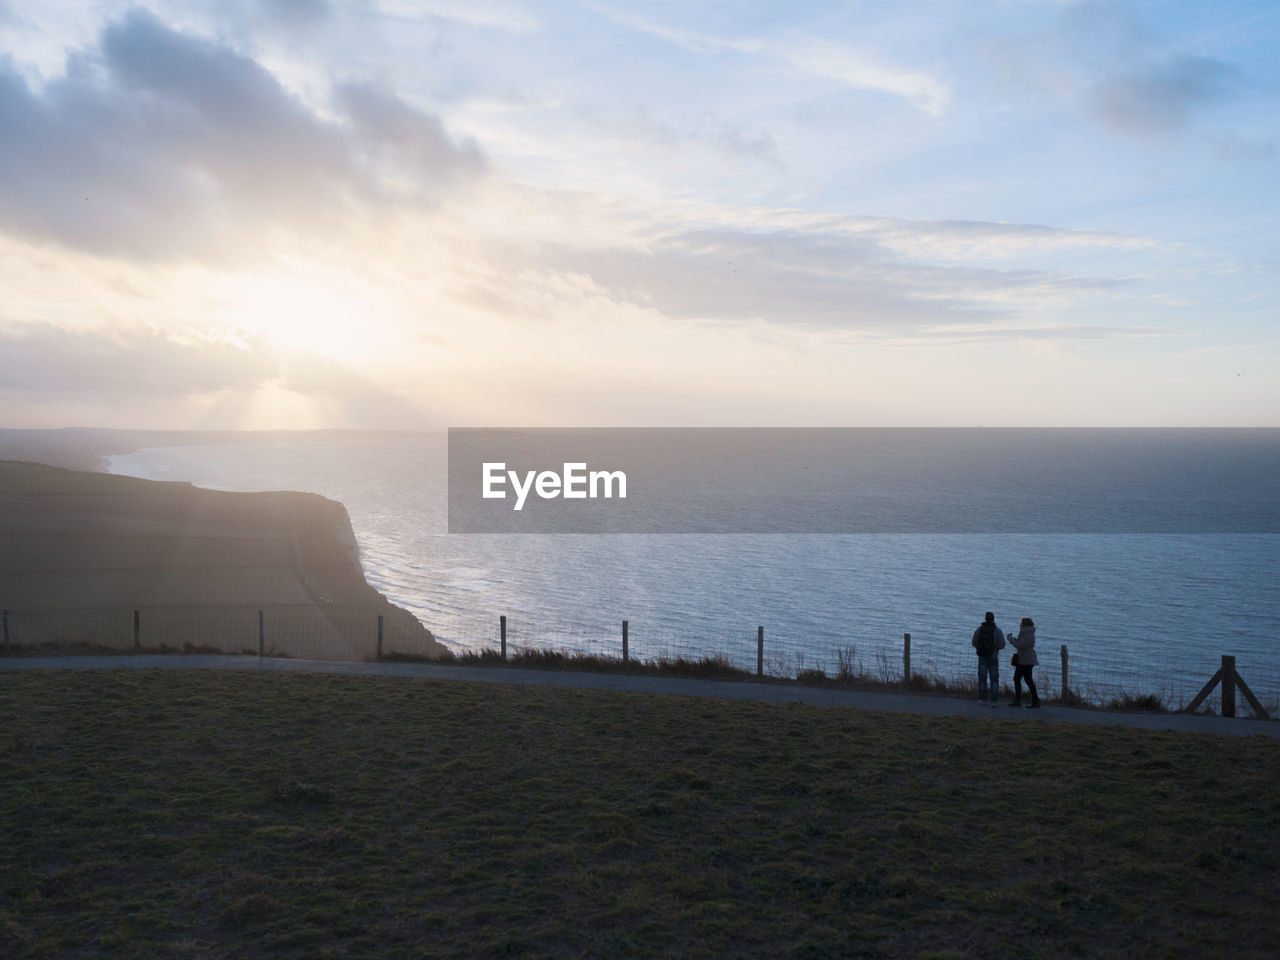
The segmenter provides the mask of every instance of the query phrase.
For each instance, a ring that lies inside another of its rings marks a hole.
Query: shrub
[[[857,659],[855,646],[841,648],[836,650],[837,668],[836,679],[843,683],[851,683],[862,674],[861,667]]]
[[[1148,712],[1163,713],[1167,712],[1167,707],[1162,697],[1156,694],[1136,695],[1131,695],[1127,693],[1121,693],[1119,697],[1111,699],[1107,706],[1111,709],[1140,712]]]

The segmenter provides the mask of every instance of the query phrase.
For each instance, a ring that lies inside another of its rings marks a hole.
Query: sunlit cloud
[[[7,361],[0,371],[0,393],[24,393],[56,398],[56,402],[81,401],[112,405],[142,400],[187,402],[193,398],[239,396],[260,401],[264,395],[294,398],[292,410],[301,410],[302,401],[338,412],[343,423],[365,423],[372,412],[390,422],[422,422],[424,412],[381,390],[339,362],[295,346],[285,347],[263,338],[176,337],[151,327],[105,327],[73,331],[47,324],[23,324],[0,332],[0,347]]]
[[[351,204],[381,198],[437,198],[443,187],[483,172],[485,162],[474,143],[451,141],[439,120],[376,88],[352,83],[338,87],[334,95],[344,123],[332,123],[308,110],[256,61],[210,41],[175,32],[150,14],[138,11],[104,29],[98,49],[74,54],[65,73],[38,91],[0,62],[0,136],[24,149],[0,152],[0,227],[102,253],[158,259],[186,256],[236,256],[257,232],[277,225],[330,230]]]

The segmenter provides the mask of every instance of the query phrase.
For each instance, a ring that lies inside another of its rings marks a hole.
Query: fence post
[[[756,674],[758,678],[763,678],[763,662],[764,640],[764,627],[759,624],[757,632],[757,669]]]
[[[258,630],[259,650],[258,654],[260,658],[264,656],[265,646],[264,617],[263,610],[258,610]]]
[[[912,674],[911,667],[911,633],[904,633],[904,650],[903,654],[904,670],[904,681],[908,684],[910,683]]]
[[[1069,692],[1068,649],[1066,644],[1062,644],[1060,649],[1061,661],[1061,697],[1065,702],[1068,696]]]
[[[629,622],[626,620],[622,620],[622,659],[624,664],[629,663],[629,647],[628,632]]]
[[[9,651],[10,638],[9,625],[9,608],[3,609],[3,652],[6,656]]]
[[[383,655],[383,615],[379,614],[377,618],[377,636],[376,659],[380,661]]]
[[[1222,655],[1220,668],[1192,700],[1181,712],[1194,713],[1209,695],[1217,684],[1222,683],[1221,700],[1223,717],[1235,717],[1235,693],[1237,686],[1245,697],[1257,717],[1269,720],[1269,715],[1235,668],[1235,657],[1231,655]]]
[[[501,657],[504,662],[507,658],[507,620],[506,615],[500,615],[500,630],[501,652]]]
[[[140,613],[138,609],[134,609],[133,614],[133,646],[135,651],[140,651]]]

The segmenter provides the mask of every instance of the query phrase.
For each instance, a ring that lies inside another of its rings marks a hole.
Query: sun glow
[[[274,429],[297,430],[316,429],[329,425],[325,416],[325,412],[315,400],[275,382],[267,382],[246,399],[241,419],[246,429]]]
[[[212,295],[222,325],[269,339],[287,351],[310,351],[335,359],[369,356],[377,353],[377,338],[372,336],[382,325],[382,318],[374,313],[374,308],[359,291],[344,288],[337,283],[306,274],[278,272],[269,274],[252,274],[223,278]]]

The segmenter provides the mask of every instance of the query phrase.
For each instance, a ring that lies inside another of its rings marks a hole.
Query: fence
[[[503,657],[520,650],[538,650],[639,662],[715,657],[746,673],[773,678],[857,676],[887,684],[940,684],[959,691],[977,687],[974,655],[966,640],[903,634],[901,639],[850,637],[821,649],[809,640],[758,625],[693,624],[682,627],[620,620],[611,629],[595,624],[549,624],[503,615],[478,619],[451,618],[435,637],[456,653],[492,651]],[[371,660],[386,657],[430,657],[439,650],[416,617],[396,607],[284,604],[263,606],[112,608],[4,611],[4,654],[90,649],[207,652],[336,660]],[[1212,672],[1213,662],[1191,664],[1156,675],[1147,662],[1041,638],[1034,675],[1042,698],[1069,697],[1091,703],[1154,697],[1173,709],[1190,703]],[[1263,710],[1276,715],[1280,697],[1280,678],[1274,665],[1259,663],[1243,667],[1249,693]],[[1009,648],[1002,652],[1001,682],[1012,684]],[[1222,685],[1228,703],[1243,685],[1232,683]]]
[[[386,655],[428,656],[438,650],[427,630],[409,613],[389,605],[279,604],[275,605],[232,605],[212,607],[79,608],[51,610],[9,609],[3,612],[3,651],[7,654],[76,650],[208,652],[332,660],[371,660]]]
[[[610,624],[554,623],[518,616],[494,616],[485,618],[442,618],[436,635],[455,651],[511,653],[524,650],[552,650],[574,655],[646,661],[718,657],[743,672],[777,678],[791,678],[820,671],[830,677],[849,673],[886,684],[900,684],[909,677],[922,684],[941,683],[954,690],[976,692],[976,662],[967,631],[945,637],[905,633],[893,638],[849,636],[815,642],[785,629],[749,624],[727,626],[718,623],[668,624],[615,620]],[[1114,701],[1159,701],[1172,710],[1188,704],[1217,667],[1217,652],[1200,651],[1178,663],[1156,662],[1145,654],[1129,653],[1110,644],[1068,643],[1043,635],[1036,644],[1039,663],[1033,673],[1042,698],[1060,698],[1066,689],[1072,700],[1104,705]],[[1280,703],[1280,675],[1275,662],[1257,658],[1241,668],[1261,705],[1274,716]],[[1001,652],[1001,684],[1012,686],[1011,646]]]

